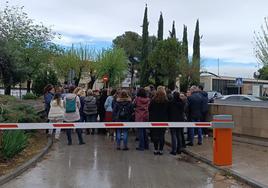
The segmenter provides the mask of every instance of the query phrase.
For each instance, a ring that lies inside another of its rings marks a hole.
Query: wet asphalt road
[[[44,158],[41,162],[18,177],[1,187],[6,188],[176,188],[207,188],[246,187],[233,180],[221,175],[210,167],[202,163],[196,161],[186,155],[179,159],[178,156],[171,156],[169,153],[169,148],[165,147],[165,154],[162,156],[154,156],[151,151],[147,151],[143,152],[135,150],[135,146],[134,137],[130,138],[130,151],[119,151],[115,150],[115,144],[113,140],[105,136],[91,135],[86,136],[86,145],[78,145],[75,143],[71,146],[66,145],[65,135],[63,133],[61,141],[55,144],[50,152]],[[73,135],[73,140],[76,141],[76,135]]]

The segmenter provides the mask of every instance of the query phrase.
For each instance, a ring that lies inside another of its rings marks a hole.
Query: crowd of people
[[[49,121],[54,123],[61,122],[152,122],[182,122],[186,121],[193,122],[205,122],[208,111],[208,97],[202,86],[193,86],[185,93],[180,93],[176,91],[171,91],[162,86],[155,87],[151,86],[135,89],[128,90],[124,89],[116,89],[96,91],[89,89],[86,91],[80,87],[71,86],[67,88],[55,87],[51,85],[47,85],[44,90],[45,109]],[[149,149],[149,143],[153,142],[155,155],[163,155],[163,150],[165,143],[166,128],[139,128],[136,130],[136,136],[139,143],[136,149],[141,151]],[[203,133],[201,128],[188,128],[186,140],[183,128],[170,128],[171,142],[171,149],[170,154],[174,155],[181,154],[182,149],[187,146],[193,146],[195,133],[198,135],[198,145],[202,144]],[[89,129],[85,130],[85,134],[92,134],[103,133],[116,138],[116,150],[129,150],[128,143],[128,128],[118,128],[116,129]],[[76,129],[78,140],[80,145],[85,144],[82,134],[83,134],[83,129]],[[72,145],[72,129],[66,129],[68,145]],[[55,129],[55,138],[59,139],[60,133],[60,129]],[[52,129],[48,132],[52,135]],[[121,141],[123,141],[123,147],[121,147]]]

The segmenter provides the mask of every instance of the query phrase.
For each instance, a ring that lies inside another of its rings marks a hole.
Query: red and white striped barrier
[[[0,130],[19,130],[40,129],[51,129],[60,128],[64,129],[87,128],[185,128],[183,127],[190,128],[194,128],[201,127],[199,128],[213,127],[211,128],[216,127],[216,125],[221,126],[221,128],[233,128],[233,121],[226,120],[222,120],[218,121],[216,120],[212,122],[108,122],[92,122],[78,123],[80,122],[74,123],[0,123]]]

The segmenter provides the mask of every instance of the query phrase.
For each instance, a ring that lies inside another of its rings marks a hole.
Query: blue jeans
[[[97,114],[93,114],[91,115],[86,115],[86,122],[97,122]],[[96,131],[97,134],[97,129],[85,129],[87,130],[87,134],[90,134],[90,131],[93,135]]]
[[[97,114],[93,114],[91,115],[86,115],[86,122],[97,122]]]
[[[117,128],[116,131],[116,137],[117,147],[120,147],[121,143],[121,134],[123,131],[123,139],[124,147],[127,148],[128,140],[128,130],[127,128],[121,129],[122,128]]]
[[[144,150],[144,149],[148,149],[149,148],[148,137],[147,133],[145,128],[138,128],[139,145],[139,149]]]
[[[197,129],[198,133],[198,143],[202,143],[202,129],[200,128],[189,128],[188,131],[189,131],[189,135],[190,139],[189,138],[190,143],[194,143],[194,130]],[[200,120],[192,120],[192,122],[200,122]]]
[[[86,122],[86,115],[81,115],[80,113],[80,122]]]
[[[180,152],[181,152],[182,142],[182,137],[181,139],[182,134],[182,130],[183,132],[182,128],[171,128],[170,131],[171,135],[171,139],[172,151],[173,153]]]
[[[72,135],[71,137],[72,133],[72,129],[66,129],[66,133],[68,142],[68,144],[72,144]],[[85,143],[84,142],[82,136],[82,130],[80,129],[76,129],[77,134],[79,142],[79,144]]]

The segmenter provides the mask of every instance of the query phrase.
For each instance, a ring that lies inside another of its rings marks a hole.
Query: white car
[[[227,101],[263,101],[258,98],[251,95],[226,95],[224,96],[218,100]]]

